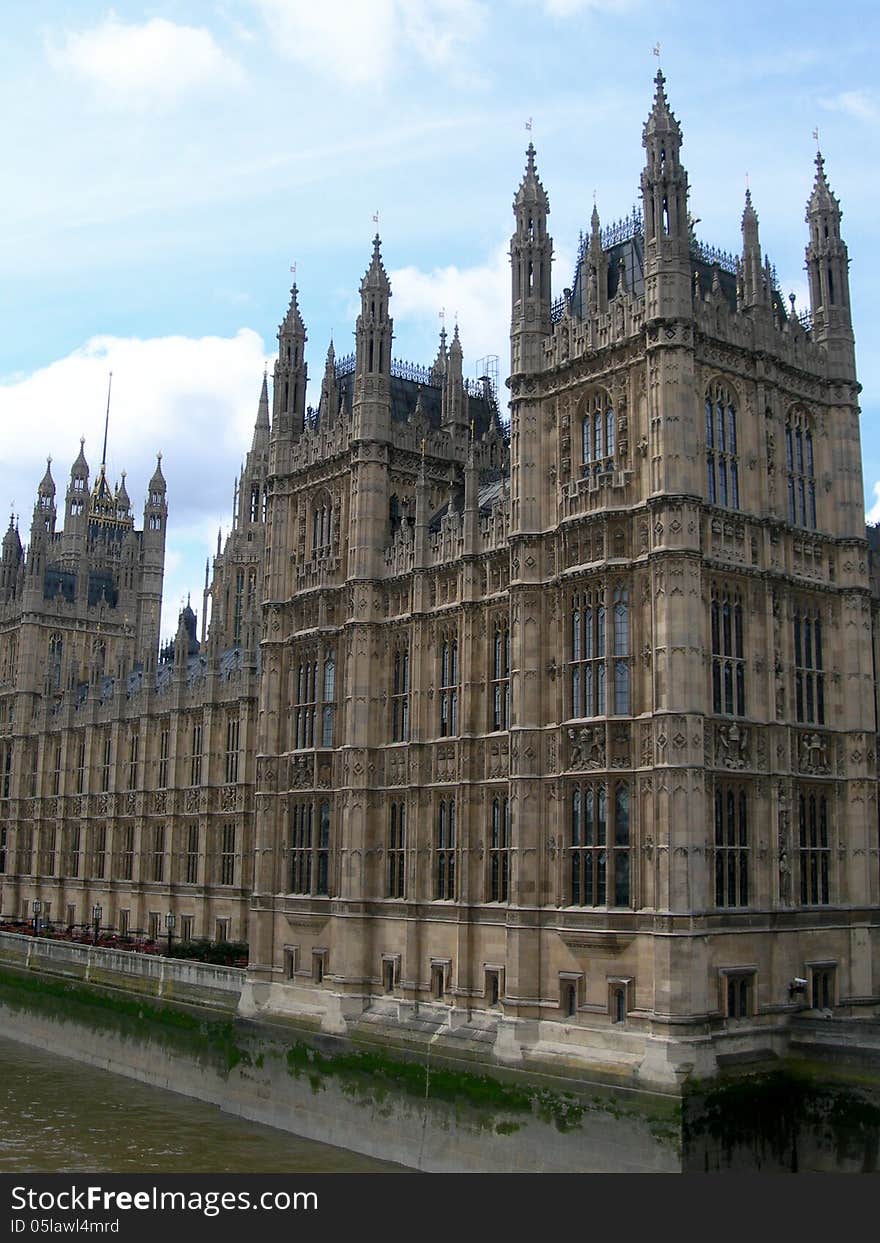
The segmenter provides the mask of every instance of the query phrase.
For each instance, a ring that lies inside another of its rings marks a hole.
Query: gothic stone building
[[[514,204],[509,434],[492,383],[465,381],[458,332],[426,369],[393,363],[389,284],[377,242],[363,282],[353,357],[328,356],[317,410],[306,407],[305,329],[295,290],[279,335],[271,425],[266,397],[239,492],[235,532],[215,567],[207,641],[184,659],[184,617],[171,668],[153,673],[144,650],[141,701],[117,680],[112,704],[90,687],[83,695],[92,749],[106,718],[112,750],[138,725],[158,752],[139,778],[129,821],[123,755],[111,779],[107,834],[134,826],[137,876],[72,879],[63,862],[50,882],[26,843],[64,817],[100,818],[91,793],[54,792],[51,758],[12,763],[10,824],[25,853],[7,846],[6,881],[20,895],[115,892],[133,909],[189,911],[202,934],[219,906],[240,921],[249,894],[246,1013],[298,1015],[335,1032],[366,1022],[413,1030],[445,1029],[504,1060],[551,1056],[659,1084],[713,1071],[723,1056],[784,1045],[790,1015],[808,1006],[846,1016],[874,1013],[880,997],[876,719],[872,615],[846,247],[820,155],[807,208],[810,314],[785,305],[760,245],[757,216],[747,193],[738,258],[705,248],[692,234],[679,129],[660,74],[645,131],[640,211],[604,232],[595,211],[569,289],[552,301],[549,205],[531,148]],[[36,677],[18,693],[11,737],[20,751],[76,736],[75,694],[58,703]],[[217,874],[226,824],[235,824],[235,887],[228,893]],[[149,879],[151,833],[166,824],[167,873]],[[240,721],[238,785],[228,769],[230,721]],[[202,720],[205,762],[195,781],[191,727]],[[197,884],[186,870],[188,833],[200,834]],[[170,772],[161,812],[162,721],[167,721]],[[25,623],[21,605],[6,603],[9,635]],[[33,664],[41,663],[54,625],[47,618]],[[235,664],[240,683],[224,682],[224,662]]]
[[[142,532],[135,529],[125,482],[111,490],[103,463],[92,489],[83,444],[70,472],[63,531],[56,531],[55,485],[49,467],[38,489],[27,554],[11,522],[0,561],[0,910],[5,918],[32,919],[38,909],[40,924],[71,928],[99,926],[122,934],[165,935],[167,914],[173,913],[178,938],[246,939],[252,861],[253,785],[259,669],[259,612],[269,427],[268,398],[265,377],[252,444],[238,484],[232,529],[222,549],[219,538],[210,588],[206,569],[205,605],[213,608],[210,636],[197,640],[195,614],[186,605],[175,641],[159,653],[159,627],[167,520],[166,483],[159,463],[148,487]]]

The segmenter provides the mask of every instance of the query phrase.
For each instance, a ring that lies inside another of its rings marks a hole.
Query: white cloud
[[[841,112],[863,122],[876,123],[880,118],[880,108],[872,93],[864,90],[857,90],[843,92],[834,97],[820,100],[821,106],[827,110]]]
[[[873,484],[874,503],[866,514],[866,523],[871,524],[875,524],[880,523],[880,480]]]
[[[464,352],[471,361],[496,352],[508,341],[510,316],[510,268],[506,245],[502,245],[485,263],[469,268],[460,268],[453,265],[425,272],[411,265],[389,273],[392,289],[392,311],[395,316],[421,319],[435,333],[439,331],[438,315],[442,307],[446,312],[446,325],[451,338],[453,319],[457,316]],[[506,374],[506,359],[502,359],[502,370]]]
[[[235,87],[243,82],[243,73],[238,64],[221,49],[209,31],[203,28],[175,24],[163,18],[153,18],[142,24],[124,24],[111,12],[100,24],[88,30],[68,33],[60,45],[47,42],[46,51],[50,64],[57,70],[69,73],[92,88],[106,102],[139,108],[171,105],[182,95],[194,91]]]
[[[147,483],[155,467],[156,452],[164,450],[162,466],[168,485],[169,519],[163,632],[174,631],[179,600],[190,589],[200,597],[205,557],[214,551],[218,524],[230,525],[234,481],[252,438],[265,357],[263,339],[250,329],[241,329],[235,337],[93,338],[77,351],[28,375],[0,385],[0,426],[28,430],[7,440],[0,468],[0,496],[4,504],[14,498],[23,542],[27,539],[37,485],[45,469],[45,457],[52,453],[59,526],[63,525],[64,497],[70,467],[78,451],[80,434],[86,437],[85,451],[93,481],[100,464],[108,374],[113,372],[107,475],[114,484],[124,468],[136,524],[140,528]]]
[[[623,13],[632,9],[639,0],[543,0],[545,9],[550,16],[565,18],[585,10],[592,11],[615,13]]]
[[[391,77],[396,58],[402,65],[417,59],[434,66],[452,66],[463,49],[472,43],[485,21],[485,7],[476,0],[353,0],[326,0],[320,5],[311,0],[256,0],[276,48],[285,56],[347,86],[355,87],[386,82]]]

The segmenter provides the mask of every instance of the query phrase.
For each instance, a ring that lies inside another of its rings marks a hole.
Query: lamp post
[[[168,955],[170,956],[171,953],[173,932],[175,927],[176,917],[174,913],[168,912],[165,917],[165,922],[168,938]]]
[[[34,920],[34,935],[39,935],[40,927],[40,916],[42,909],[42,902],[38,899],[34,899],[32,905]]]
[[[92,913],[94,928],[94,944],[97,945],[99,935],[102,916],[103,913],[101,904],[95,904]]]

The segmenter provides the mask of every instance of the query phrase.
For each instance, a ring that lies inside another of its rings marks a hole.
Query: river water
[[[308,1140],[222,1112],[215,1106],[92,1067],[0,1036],[0,1172],[229,1173],[401,1172],[402,1167]]]

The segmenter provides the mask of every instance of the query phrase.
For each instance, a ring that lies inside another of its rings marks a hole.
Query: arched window
[[[444,638],[441,645],[440,674],[440,736],[456,735],[458,731],[458,645],[457,638]]]
[[[715,906],[721,907],[747,906],[749,902],[749,875],[748,860],[749,838],[748,831],[747,798],[745,790],[737,787],[720,786],[715,789],[714,819]]]
[[[713,711],[720,714],[745,716],[744,687],[745,662],[744,658],[742,598],[738,591],[713,585],[710,609],[712,656],[712,681]]]
[[[452,900],[455,895],[455,804],[454,800],[439,802],[435,856],[435,900]]]
[[[581,441],[583,474],[591,473],[598,474],[612,470],[614,462],[616,444],[614,412],[609,395],[601,389],[584,399],[580,416],[581,420]]]
[[[789,510],[789,519],[792,524],[811,529],[816,529],[816,495],[812,429],[806,413],[795,409],[790,413],[786,423],[786,462]]]
[[[818,610],[808,604],[795,607],[793,620],[795,659],[795,695],[796,717],[798,722],[824,724],[824,675],[822,621]]]
[[[393,662],[392,701],[392,741],[407,741],[409,732],[409,656],[408,647],[401,646],[395,649]]]
[[[706,453],[709,503],[731,509],[739,509],[738,451],[737,430],[737,407],[735,393],[721,382],[714,382],[707,391],[705,401],[706,427]]]
[[[332,548],[334,525],[334,519],[332,501],[327,493],[321,493],[312,500],[312,520],[311,525],[312,547],[312,554],[314,558],[321,558],[330,555]]]
[[[570,804],[569,889],[566,901],[575,906],[613,906],[626,907],[631,905],[630,864],[631,836],[629,782],[618,781],[610,792],[604,780],[582,783],[572,789]]]
[[[628,590],[619,585],[607,591],[602,587],[578,593],[573,597],[570,618],[571,654],[569,665],[571,684],[571,717],[603,716],[607,713],[629,715],[631,711],[631,641]],[[611,609],[611,626],[607,625],[606,596]]]
[[[798,799],[800,878],[800,899],[802,905],[824,905],[829,903],[829,871],[830,851],[827,796],[814,790],[800,792]]]
[[[322,736],[321,743],[322,747],[332,747],[335,709],[335,658],[332,653],[328,653],[324,660],[323,679]]]
[[[387,858],[388,874],[388,896],[392,898],[403,898],[405,894],[405,859],[406,837],[406,806],[404,802],[391,804],[388,850]]]
[[[509,898],[509,877],[510,831],[511,823],[509,798],[497,796],[493,799],[491,813],[489,900],[497,902],[507,902]]]
[[[493,635],[491,695],[492,709],[492,729],[496,731],[508,729],[510,724],[510,636],[507,620],[497,621]]]

